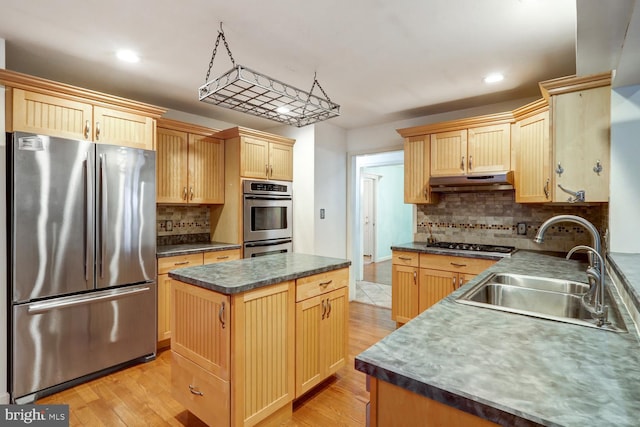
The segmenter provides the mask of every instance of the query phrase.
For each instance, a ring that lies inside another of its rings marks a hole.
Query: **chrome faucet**
[[[583,245],[578,245],[571,249],[566,256],[568,260],[574,253],[582,250],[587,251],[591,254],[595,255],[600,263],[601,269],[599,270],[591,266],[587,270],[587,275],[589,278],[589,283],[594,282],[589,292],[586,296],[589,301],[585,301],[589,309],[593,309],[592,314],[598,321],[597,325],[601,326],[607,321],[607,308],[604,304],[604,298],[606,274],[606,269],[604,261],[602,257],[594,248]]]
[[[564,222],[572,222],[583,226],[590,232],[592,239],[592,247],[593,251],[589,251],[589,259],[590,265],[598,271],[598,273],[602,273],[605,264],[601,261],[603,258],[601,251],[601,241],[599,233],[595,226],[592,223],[581,217],[573,215],[557,215],[545,221],[540,227],[533,241],[541,244],[544,240],[544,234],[549,227],[554,224]],[[597,257],[593,256],[595,252],[599,256]]]

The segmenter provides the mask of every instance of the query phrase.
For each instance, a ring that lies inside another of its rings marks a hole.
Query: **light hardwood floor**
[[[132,367],[38,400],[38,404],[69,404],[71,426],[197,426],[202,424],[171,397],[170,384],[170,351],[162,351],[154,361]],[[390,310],[351,301],[349,327],[349,362],[336,375],[294,403],[293,417],[283,425],[288,427],[297,426],[365,426],[365,406],[370,398],[365,386],[365,375],[354,369],[354,357],[361,352],[387,335],[395,329],[395,323],[390,318]]]

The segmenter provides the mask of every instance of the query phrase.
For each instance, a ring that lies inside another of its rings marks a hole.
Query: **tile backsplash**
[[[207,242],[210,242],[210,210],[208,206],[186,206],[158,205],[156,211],[157,246],[174,244]]]
[[[604,248],[608,219],[608,204],[602,204],[586,206],[582,205],[565,205],[521,204],[515,203],[515,193],[511,191],[496,191],[492,192],[460,193],[445,193],[440,195],[439,203],[435,205],[417,205],[417,232],[414,236],[414,241],[425,242],[431,237],[439,241],[451,241],[469,243],[479,243],[511,246],[524,249],[566,252],[578,244],[591,245],[591,237],[584,227],[571,223],[559,223],[546,230],[544,244],[536,244],[532,240],[541,224],[554,215],[567,214],[581,216],[594,224],[603,238],[602,244]],[[526,223],[526,235],[517,235],[517,223]]]

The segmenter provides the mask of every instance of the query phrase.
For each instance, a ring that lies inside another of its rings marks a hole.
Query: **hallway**
[[[388,260],[375,263],[365,261],[362,281],[356,281],[356,290],[355,301],[391,309],[391,273],[392,261]]]

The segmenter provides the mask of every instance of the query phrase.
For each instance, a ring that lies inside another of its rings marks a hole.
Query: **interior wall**
[[[7,300],[7,269],[6,234],[4,230],[7,230],[6,219],[6,208],[0,209],[0,230],[3,230],[0,234],[0,307],[4,308],[0,312],[7,313]],[[0,404],[4,404],[9,403],[9,396],[7,390],[7,315],[0,315]],[[6,131],[4,118],[5,116],[5,96],[4,87],[0,84],[0,200],[3,200],[2,206],[6,206],[4,202],[6,199],[6,144],[5,133]],[[6,64],[5,59],[5,40],[0,38],[0,68],[4,69]]]
[[[637,217],[640,210],[640,170],[637,163],[640,158],[640,144],[638,140],[640,133],[640,85],[635,85],[617,88],[612,91],[611,104],[611,160],[609,230],[609,247],[611,252],[632,253],[640,253],[640,222]]]

